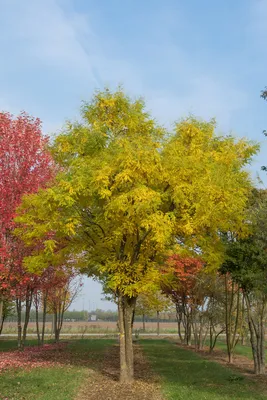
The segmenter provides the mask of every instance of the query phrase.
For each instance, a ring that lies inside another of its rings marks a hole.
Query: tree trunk
[[[136,298],[131,298],[127,296],[119,296],[119,314],[120,336],[120,359],[121,363],[120,368],[120,381],[123,383],[129,383],[133,382],[134,376],[134,363],[133,352],[132,329],[132,319],[136,301]]]
[[[55,331],[55,315],[53,312],[52,317],[51,332],[51,340],[53,335],[54,335]]]
[[[27,334],[27,330],[30,317],[30,313],[32,302],[33,295],[33,291],[31,290],[29,290],[26,297],[25,315],[25,319],[23,327],[22,348],[23,347],[24,349]]]
[[[2,334],[3,326],[5,318],[4,314],[2,314],[2,317],[0,321],[0,336]]]
[[[1,326],[0,333],[1,334],[3,326],[4,318],[4,302],[1,298],[0,301],[0,322]]]
[[[228,357],[228,361],[230,364],[233,363],[233,355],[234,349],[239,339],[238,328],[240,325],[240,288],[231,280],[231,290],[229,294],[228,290],[228,286],[229,282],[227,275],[225,275],[225,324],[226,340]]]
[[[145,332],[145,314],[142,315],[143,319],[142,322],[143,320],[143,332]]]
[[[41,344],[40,328],[39,325],[39,318],[38,301],[38,295],[36,292],[35,297],[35,306],[36,322],[36,329],[38,342],[38,346],[42,345]]]
[[[202,340],[200,349],[203,349],[206,343],[206,341],[208,333],[209,328],[207,327],[203,337]]]
[[[53,323],[54,321],[54,326],[53,331],[54,329],[54,336],[55,342],[58,342],[59,337],[58,328],[58,315],[57,311],[55,312],[54,313],[54,318]]]
[[[119,330],[119,334],[120,354],[120,380],[122,383],[127,382],[127,373],[126,352],[125,338],[124,317],[124,312],[123,297],[119,295],[118,302],[118,314]]]
[[[265,313],[266,301],[265,296],[260,306],[261,310],[256,314],[255,318],[253,318],[249,296],[249,295],[245,293],[245,297],[247,308],[248,322],[250,334],[250,339],[253,357],[254,363],[254,373],[257,375],[265,375],[265,334],[264,317]]]
[[[22,309],[22,303],[20,299],[16,298],[16,302],[17,318],[18,336],[18,349],[22,350],[22,319],[21,315]]]
[[[46,323],[46,319],[47,303],[47,292],[46,292],[44,297],[43,298],[43,313],[42,328],[41,343],[43,346],[44,342],[45,328]]]
[[[159,315],[159,311],[157,311],[157,335],[159,335],[160,331],[160,326]]]
[[[179,304],[177,303],[175,304],[176,308],[176,315],[178,327],[178,335],[181,342],[182,344],[184,340],[182,336],[181,330],[182,314],[180,310]]]
[[[128,382],[130,383],[133,381],[134,377],[134,363],[133,350],[132,329],[132,318],[135,306],[136,299],[134,298],[130,298],[127,296],[125,296],[124,301],[124,316],[125,334],[125,338],[126,358],[127,368]]]

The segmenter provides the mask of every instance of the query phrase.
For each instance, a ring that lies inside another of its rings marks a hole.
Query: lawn
[[[101,357],[102,353],[113,341],[103,339],[101,340],[89,340],[79,340],[71,342],[66,348],[67,356],[60,359],[62,365],[43,368],[35,368],[31,370],[25,370],[20,368],[9,370],[0,374],[0,400],[4,399],[13,400],[71,400],[75,398],[75,394],[85,378],[87,379],[89,370],[97,367],[97,362]],[[5,341],[1,340],[0,345],[0,350],[5,351],[15,348],[16,342],[11,340]],[[36,344],[33,341],[29,341],[28,345]]]
[[[67,343],[63,343],[61,348],[49,350],[52,345],[47,346],[48,351],[41,355],[45,361],[44,368],[37,367],[33,369],[17,368],[10,369],[0,374],[0,400],[68,400],[81,399],[77,394],[86,383],[85,398],[98,400],[101,396],[97,390],[102,391],[103,398],[116,399],[150,399],[159,398],[152,395],[154,381],[160,383],[163,399],[170,400],[184,399],[189,400],[222,400],[231,399],[260,400],[267,399],[267,395],[260,393],[260,389],[255,382],[238,374],[230,369],[208,360],[204,359],[193,351],[184,349],[166,340],[152,340],[145,339],[140,341],[140,346],[146,357],[150,362],[152,374],[148,379],[146,376],[147,370],[137,362],[136,369],[138,378],[131,396],[129,391],[124,393],[116,381],[117,376],[110,366],[118,371],[118,350],[117,341],[110,339],[83,339],[79,340],[72,340]],[[0,347],[2,360],[8,350],[15,348],[17,342],[9,340],[0,340]],[[152,384],[147,390],[143,397],[144,385]],[[103,376],[103,362],[105,358],[105,372]],[[40,357],[33,350],[33,357]],[[29,345],[35,344],[34,341],[29,341]],[[148,392],[151,393],[150,397],[146,397]],[[31,353],[29,348],[24,351]],[[95,393],[89,393],[94,388]]]
[[[261,393],[255,382],[247,379],[228,368],[222,366],[217,363],[204,359],[195,352],[181,348],[173,343],[162,340],[142,340],[142,346],[151,363],[153,369],[162,379],[162,390],[167,400],[178,400],[182,399],[191,400],[223,400],[230,399],[235,400],[239,399],[254,400],[267,399],[267,394],[261,394]]]

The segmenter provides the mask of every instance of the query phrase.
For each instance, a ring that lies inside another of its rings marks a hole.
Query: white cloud
[[[246,100],[246,95],[240,89],[235,87],[225,75],[223,81],[210,70],[205,71],[205,66],[201,66],[201,59],[196,65],[192,56],[181,45],[178,38],[174,43],[172,35],[172,29],[177,18],[170,10],[163,14],[154,12],[151,20],[145,20],[147,35],[137,39],[143,52],[139,58],[131,57],[122,48],[120,52],[115,38],[105,37],[101,40],[92,30],[90,22],[90,15],[78,14],[65,5],[74,5],[74,0],[44,0],[28,0],[24,2],[17,0],[5,0],[3,8],[9,34],[15,40],[19,40],[23,48],[24,59],[20,62],[30,65],[34,64],[37,71],[39,65],[49,67],[51,74],[64,74],[64,79],[71,79],[66,84],[75,85],[81,88],[76,91],[82,95],[87,95],[89,88],[102,87],[107,84],[113,87],[120,83],[124,85],[126,90],[131,94],[144,96],[148,101],[148,105],[158,120],[169,123],[191,112],[204,118],[217,117],[219,124],[228,130],[232,114],[238,109],[244,107]],[[46,121],[46,125],[56,125],[59,123]],[[178,90],[182,83],[183,91]],[[154,74],[155,78],[149,78]]]
[[[83,47],[79,39],[80,34],[87,33],[87,39],[93,43],[94,39],[93,35],[88,28],[84,16],[75,13],[71,17],[64,13],[63,9],[59,5],[56,0],[28,0],[24,3],[19,0],[10,0],[5,2],[4,11],[2,18],[8,19],[7,30],[7,37],[21,42],[23,46],[23,51],[24,55],[22,63],[33,63],[40,62],[48,67],[59,68],[63,71],[68,71],[73,74],[82,74],[83,79],[86,75],[94,84],[98,84],[97,80],[93,72],[91,59]]]

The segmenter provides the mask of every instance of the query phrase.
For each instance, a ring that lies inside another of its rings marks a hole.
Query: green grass
[[[234,354],[244,356],[252,360],[253,359],[251,346],[247,346],[239,344],[237,344],[234,350]],[[216,344],[216,348],[217,348],[224,351],[225,352],[227,352],[227,347],[226,343],[222,341],[218,341]]]
[[[228,368],[222,366],[217,363],[201,358],[201,356],[192,351],[180,348],[173,343],[162,340],[142,340],[141,343],[144,350],[150,360],[152,367],[158,376],[162,378],[162,389],[167,400],[178,400],[182,399],[191,400],[224,400],[228,399],[235,400],[243,399],[248,400],[260,400],[267,399],[267,395],[261,394],[255,382],[247,379]]]
[[[257,384],[231,370],[216,363],[202,358],[195,352],[181,348],[166,340],[145,339],[140,342],[156,373],[161,379],[162,390],[166,400],[178,400],[182,399],[189,400],[224,400],[229,399],[262,400],[267,399],[267,395],[261,393]],[[30,371],[15,369],[4,372],[0,376],[0,400],[6,399],[11,400],[74,400],[79,388],[90,375],[90,370],[98,370],[104,353],[115,341],[111,339],[92,339],[70,340],[67,349],[70,355],[65,364],[62,360],[62,367],[37,368]],[[5,351],[16,348],[16,340],[2,340],[0,342],[0,350]],[[35,340],[29,340],[28,345],[36,344]],[[220,341],[218,345],[224,345]]]
[[[21,369],[8,370],[0,375],[0,400],[7,398],[11,400],[73,400],[75,397],[79,388],[83,382],[88,376],[88,369],[96,369],[102,353],[115,341],[103,339],[98,340],[97,339],[79,340],[70,342],[69,349],[72,355],[72,362],[68,363],[62,367],[38,368],[29,371],[25,371]],[[1,348],[7,350],[14,348],[14,341],[8,340],[4,345],[4,341],[1,341]],[[86,363],[90,359],[89,368]]]
[[[42,368],[35,369],[29,372],[25,372],[20,370],[15,371],[12,373],[8,372],[1,375],[0,399],[5,398],[17,400],[27,399],[28,400],[72,400],[74,394],[81,383],[83,378],[85,375],[85,371],[76,367],[67,369],[57,368]]]

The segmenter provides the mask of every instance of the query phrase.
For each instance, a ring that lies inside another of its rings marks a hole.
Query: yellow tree
[[[159,266],[169,249],[178,252],[180,247],[197,248],[213,263],[218,257],[219,231],[240,230],[243,219],[247,196],[250,189],[250,177],[243,168],[258,148],[244,140],[238,141],[231,137],[219,137],[215,135],[215,125],[213,121],[207,123],[191,118],[178,122],[174,133],[170,134],[157,124],[146,111],[143,101],[130,99],[120,90],[114,93],[108,90],[95,94],[91,102],[83,105],[81,122],[68,123],[60,135],[54,141],[52,152],[61,169],[52,187],[35,195],[25,196],[18,220],[22,224],[18,233],[28,243],[43,239],[43,251],[24,260],[29,269],[34,270],[51,265],[62,265],[68,257],[75,257],[81,271],[102,279],[117,297],[119,313],[121,382],[131,382],[133,378],[132,319],[137,296],[147,291],[159,280]],[[49,232],[51,238],[45,240]]]
[[[145,316],[156,314],[157,318],[157,333],[159,336],[160,326],[160,321],[159,316],[161,312],[167,311],[170,307],[172,303],[166,296],[162,294],[160,290],[151,290],[146,293],[142,293],[138,296],[135,309],[135,315],[141,315],[143,319],[143,331],[145,331]]]

